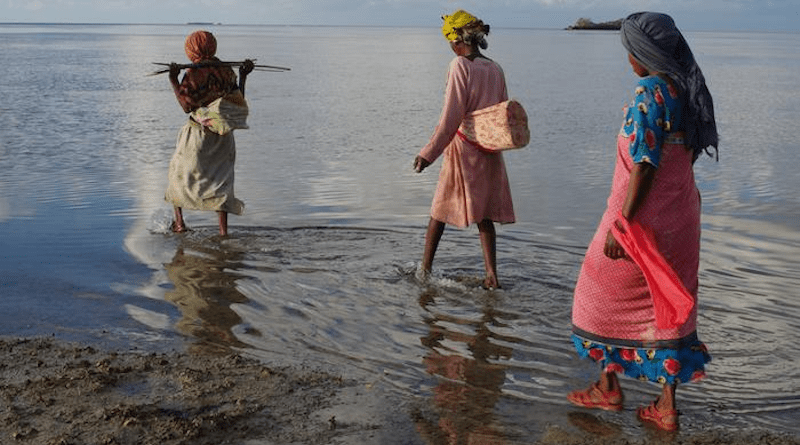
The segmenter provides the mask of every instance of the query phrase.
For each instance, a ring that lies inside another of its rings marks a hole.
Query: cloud
[[[379,25],[438,26],[439,16],[459,8],[466,9],[498,26],[561,28],[573,23],[577,18],[586,17],[599,21],[620,18],[632,12],[646,10],[666,12],[674,17],[680,26],[695,29],[796,29],[795,22],[800,14],[798,0],[494,0],[490,2],[475,0],[109,0],[6,0],[7,6],[0,21],[36,22],[161,23],[216,22],[234,24]]]

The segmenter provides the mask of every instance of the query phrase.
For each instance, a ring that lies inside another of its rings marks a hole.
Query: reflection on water
[[[531,147],[509,153],[507,159],[518,224],[498,227],[498,269],[505,289],[490,294],[479,287],[484,267],[474,229],[447,232],[438,251],[433,280],[423,284],[414,279],[437,170],[414,175],[410,161],[431,133],[439,113],[446,66],[452,56],[436,29],[402,29],[403,39],[384,39],[385,28],[217,27],[221,54],[293,67],[291,73],[259,73],[248,80],[252,128],[237,134],[237,192],[248,206],[245,216],[231,218],[231,237],[219,239],[213,212],[187,212],[191,233],[176,236],[167,231],[172,211],[162,198],[175,137],[184,119],[164,77],[145,77],[153,61],[183,60],[183,38],[192,29],[184,26],[13,28],[0,25],[0,58],[20,62],[0,66],[4,134],[0,144],[0,248],[0,327],[9,335],[65,334],[88,340],[111,337],[146,348],[176,337],[197,347],[236,350],[270,361],[329,367],[419,403],[420,408],[397,414],[418,426],[419,436],[407,442],[446,443],[450,440],[527,443],[552,424],[590,430],[601,436],[642,434],[634,416],[580,415],[565,401],[565,393],[596,378],[597,369],[577,359],[569,340],[571,296],[584,250],[604,208],[614,161],[613,142],[633,79],[616,34],[493,29],[490,54],[504,66],[511,94],[528,106],[533,129]],[[695,168],[703,200],[699,333],[714,357],[706,381],[679,390],[682,431],[691,433],[717,426],[799,432],[800,394],[796,339],[800,332],[799,200],[800,174],[790,161],[797,156],[793,129],[800,118],[796,84],[798,35],[696,33],[690,36],[715,98],[723,144],[720,164],[703,158]],[[631,406],[653,400],[657,387],[624,381]],[[593,70],[574,70],[576,57]]]
[[[212,249],[201,245],[193,247],[198,251],[185,251],[184,247],[180,246],[171,262],[164,266],[175,289],[166,292],[165,299],[176,306],[180,310],[182,317],[175,325],[176,330],[188,336],[199,339],[205,345],[220,345],[239,348],[245,345],[230,331],[233,327],[241,324],[241,318],[232,310],[231,305],[248,303],[248,299],[237,290],[235,283],[239,277],[228,269],[236,270],[235,262],[240,255],[235,252],[221,249]]]
[[[495,413],[496,405],[502,394],[506,366],[496,360],[511,358],[512,348],[492,343],[494,335],[490,328],[498,322],[488,301],[480,310],[482,317],[474,321],[435,312],[435,290],[429,288],[420,297],[420,304],[429,314],[425,321],[429,328],[429,333],[420,340],[429,351],[422,360],[427,373],[437,376],[439,382],[433,389],[433,404],[436,408],[438,420],[429,420],[419,414],[415,418],[418,430],[427,443],[436,445],[441,444],[474,443],[503,444],[503,430]]]

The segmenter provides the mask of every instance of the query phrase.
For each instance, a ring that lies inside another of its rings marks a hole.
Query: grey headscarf
[[[687,144],[693,150],[695,161],[710,145],[717,149],[718,143],[718,135],[714,116],[713,101],[700,68],[697,64],[690,48],[671,17],[665,14],[649,12],[633,13],[623,21],[621,28],[622,44],[634,57],[650,71],[666,74],[675,82],[683,94],[684,102],[683,119]]]

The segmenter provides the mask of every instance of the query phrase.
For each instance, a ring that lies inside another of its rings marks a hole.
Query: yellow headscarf
[[[457,40],[459,36],[455,30],[479,19],[464,10],[458,10],[451,15],[446,15],[441,18],[444,20],[442,31],[445,37],[449,41],[453,41]]]

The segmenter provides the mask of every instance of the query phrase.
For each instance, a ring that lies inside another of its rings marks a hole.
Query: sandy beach
[[[420,423],[422,412],[398,410],[394,418],[398,423],[352,418],[361,409],[367,408],[379,395],[366,389],[370,385],[318,370],[295,366],[285,367],[266,366],[258,361],[229,353],[216,354],[189,352],[150,353],[141,351],[104,351],[91,346],[64,343],[52,338],[0,338],[0,401],[0,444],[69,445],[95,444],[116,445],[240,444],[247,445],[296,444],[391,444],[392,431],[402,424]],[[540,437],[525,441],[508,441],[502,443],[557,444],[735,444],[787,445],[800,443],[796,437],[760,431],[709,431],[686,437],[679,434],[661,434],[655,431],[645,439],[622,438],[612,425],[606,425],[587,412],[574,412],[568,417],[574,431],[552,426]],[[427,437],[425,443],[438,444],[450,443],[446,437]]]

